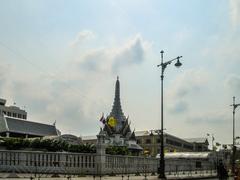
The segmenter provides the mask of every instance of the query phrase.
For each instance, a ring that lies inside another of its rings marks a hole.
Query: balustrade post
[[[103,131],[101,127],[100,133],[97,135],[97,139],[96,152],[97,153],[95,163],[95,174],[100,176],[100,177],[105,174],[106,174],[106,146],[105,139],[106,135],[104,131]]]

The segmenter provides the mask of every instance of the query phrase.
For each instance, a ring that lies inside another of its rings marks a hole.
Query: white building
[[[17,118],[22,119],[27,119],[27,112],[25,110],[18,108],[20,107],[14,106],[6,106],[6,100],[1,98],[0,99],[0,114],[4,114],[5,116]]]

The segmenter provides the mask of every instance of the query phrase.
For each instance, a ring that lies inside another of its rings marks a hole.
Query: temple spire
[[[117,80],[115,86],[115,94],[114,101],[111,113],[109,114],[112,116],[119,122],[125,121],[126,118],[125,117],[122,111],[120,99],[120,85],[119,78],[117,75]]]
[[[117,75],[117,80],[115,86],[115,93],[114,104],[116,100],[117,102],[117,104],[118,102],[121,107],[120,102],[120,85],[119,78]]]

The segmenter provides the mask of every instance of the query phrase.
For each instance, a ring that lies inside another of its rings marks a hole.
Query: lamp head
[[[178,56],[177,61],[175,64],[176,67],[178,68],[183,65],[182,64],[179,60],[179,57]]]

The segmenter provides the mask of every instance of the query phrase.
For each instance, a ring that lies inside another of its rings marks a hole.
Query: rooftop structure
[[[15,102],[13,106],[6,106],[6,102],[8,102],[4,99],[0,98],[0,115],[3,114],[6,116],[11,117],[22,119],[27,119],[27,113],[25,110],[18,108],[20,107],[15,106]]]

